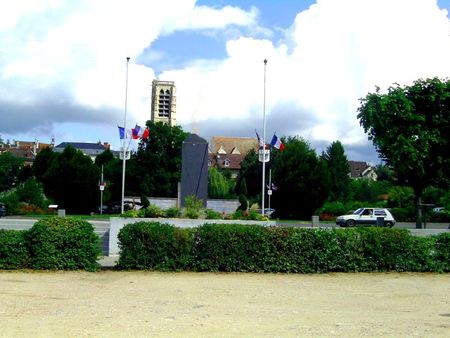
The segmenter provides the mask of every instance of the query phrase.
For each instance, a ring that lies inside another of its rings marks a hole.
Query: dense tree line
[[[449,189],[450,179],[449,138],[450,82],[437,79],[417,80],[411,87],[392,86],[385,95],[378,89],[361,100],[357,117],[385,163],[377,167],[378,181],[352,180],[348,176],[349,166],[343,145],[338,141],[333,142],[321,155],[317,155],[308,142],[299,136],[281,138],[286,148],[282,151],[272,149],[270,162],[266,163],[267,172],[271,174],[275,187],[271,196],[271,207],[276,208],[276,217],[309,219],[324,203],[345,203],[353,201],[369,204],[383,203],[393,207],[404,208],[416,204],[418,226],[421,218],[421,203],[450,205]],[[33,167],[24,167],[22,161],[7,153],[0,154],[0,200],[6,198],[5,191],[16,190],[29,180],[27,187],[41,189],[45,196],[70,212],[85,213],[97,210],[99,202],[99,192],[100,174],[103,169],[105,183],[104,202],[120,201],[121,193],[122,162],[108,150],[98,156],[94,162],[74,148],[68,147],[61,153],[55,153],[49,148],[43,150],[37,155]],[[138,196],[176,197],[181,174],[181,162],[182,144],[187,134],[181,127],[147,121],[151,136],[145,140],[140,140],[137,150],[127,162],[125,195]],[[236,198],[244,196],[250,205],[261,203],[262,165],[255,150],[251,150],[241,163],[241,169],[237,179],[232,179],[229,171],[217,168],[209,168],[209,196],[213,198]],[[16,199],[29,204],[23,195],[16,193],[11,201]]]

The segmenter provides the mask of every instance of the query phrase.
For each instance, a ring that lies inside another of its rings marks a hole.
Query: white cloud
[[[421,77],[446,77],[450,75],[450,50],[449,23],[446,11],[438,8],[435,2],[426,0],[347,0],[343,1],[319,0],[316,4],[298,15],[289,32],[290,49],[285,45],[274,46],[270,41],[242,38],[227,42],[227,58],[222,62],[209,65],[206,72],[203,64],[180,70],[173,70],[162,74],[163,78],[174,80],[178,86],[178,121],[188,124],[193,120],[198,124],[213,116],[234,122],[256,115],[262,116],[263,88],[263,59],[267,57],[267,110],[269,115],[277,111],[276,107],[288,103],[295,108],[299,117],[304,118],[300,111],[308,111],[311,119],[318,120],[313,127],[308,126],[298,129],[297,133],[313,141],[331,141],[340,139],[348,144],[361,144],[368,141],[356,119],[359,100],[378,85],[384,88],[394,83],[409,84]],[[290,130],[291,121],[286,121],[285,130]],[[297,119],[297,114],[293,112],[291,119]],[[272,122],[277,118],[272,114]]]
[[[230,135],[238,128],[248,128],[248,136],[253,136],[254,123],[262,123],[263,83],[263,60],[267,57],[267,113],[270,124],[283,116],[283,122],[276,122],[278,136],[298,134],[314,142],[332,141],[338,138],[350,145],[362,144],[368,141],[356,119],[358,100],[377,85],[385,88],[393,83],[408,84],[421,77],[450,76],[450,29],[446,11],[438,8],[434,0],[318,0],[316,4],[298,15],[287,31],[286,44],[246,36],[230,39],[226,45],[227,54],[223,59],[194,61],[184,68],[164,71],[159,78],[176,81],[178,121],[202,134],[206,126],[212,131],[216,126],[207,123],[212,119],[224,121],[217,128],[228,126]],[[18,126],[32,120],[27,127],[31,129],[51,126],[52,122],[64,123],[79,122],[82,118],[110,124],[112,129],[123,120],[125,85],[125,58],[130,55],[128,111],[130,124],[142,123],[150,117],[151,82],[155,75],[152,69],[135,64],[134,60],[159,36],[177,31],[198,29],[227,30],[234,26],[245,27],[251,32],[265,32],[263,36],[270,37],[270,30],[259,26],[257,8],[246,11],[230,6],[218,9],[195,5],[195,0],[139,1],[91,1],[37,0],[12,2],[0,11],[0,108],[24,105],[33,106],[37,101],[42,108],[41,113],[28,120],[25,112],[16,122]],[[12,118],[10,124],[1,123],[0,134],[14,128]],[[61,102],[66,102],[72,108],[61,113]],[[273,125],[268,124],[268,133],[272,132]],[[59,109],[51,110],[52,104]],[[164,57],[153,54],[153,58]],[[92,119],[87,119],[91,111]]]

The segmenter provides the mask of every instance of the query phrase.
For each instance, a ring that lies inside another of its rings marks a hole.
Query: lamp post
[[[266,152],[266,141],[265,143],[266,135],[266,119],[265,115],[266,105],[266,73],[267,59],[264,59],[264,85],[263,106],[263,145],[262,154],[263,152],[262,160],[263,158],[262,165],[262,204],[261,202],[262,216],[266,215],[265,214],[265,174]]]
[[[127,103],[128,81],[128,72],[130,57],[126,57],[126,76],[125,97],[124,119],[124,137],[122,143],[122,152],[123,157],[122,170],[122,186],[121,207],[121,212],[123,215],[124,211],[124,202],[125,182],[126,160],[126,141],[127,135],[126,130],[127,110]]]

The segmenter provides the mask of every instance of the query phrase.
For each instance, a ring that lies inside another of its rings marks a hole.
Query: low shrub
[[[200,215],[199,211],[192,209],[187,208],[185,212],[185,216],[190,219],[198,219],[199,217],[199,213]]]
[[[28,264],[29,256],[27,248],[27,242],[26,237],[27,231],[8,230],[0,229],[0,269],[19,269],[26,268]]]
[[[29,266],[34,269],[69,270],[84,269],[90,271],[98,270],[97,258],[101,253],[99,237],[94,232],[93,226],[89,223],[83,220],[72,218],[64,218],[52,217],[54,218],[43,219],[35,223],[28,233],[28,240],[30,256],[31,257]]]
[[[192,230],[176,228],[170,225],[156,222],[138,222],[125,225],[120,231],[118,235],[120,252],[120,256],[117,264],[117,268],[122,269],[138,269],[161,270],[178,270],[189,269],[192,259]]]
[[[434,253],[435,271],[443,272],[446,271],[450,271],[450,233],[446,232],[448,233],[443,233],[433,236],[434,241]]]
[[[397,222],[415,222],[416,217],[414,208],[412,207],[408,207],[410,208],[393,208],[389,209]]]
[[[161,208],[160,207],[153,204],[151,204],[146,208],[141,208],[138,212],[139,217],[152,218],[160,218],[165,217],[165,211]]]
[[[181,216],[181,209],[177,207],[171,207],[165,211],[165,216],[168,218],[177,218]]]
[[[143,217],[142,215],[141,217],[141,212],[137,210],[128,210],[119,216],[121,217],[128,218],[132,218]]]
[[[205,211],[206,219],[222,219],[222,215],[221,213],[211,209],[206,209]]]

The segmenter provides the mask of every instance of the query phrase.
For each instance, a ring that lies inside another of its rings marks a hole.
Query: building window
[[[170,113],[170,91],[168,90],[164,91],[162,88],[159,93],[159,99],[158,116],[161,118],[168,118]]]
[[[224,165],[224,167],[229,167],[230,164],[230,160],[229,159],[225,159],[223,163]]]

